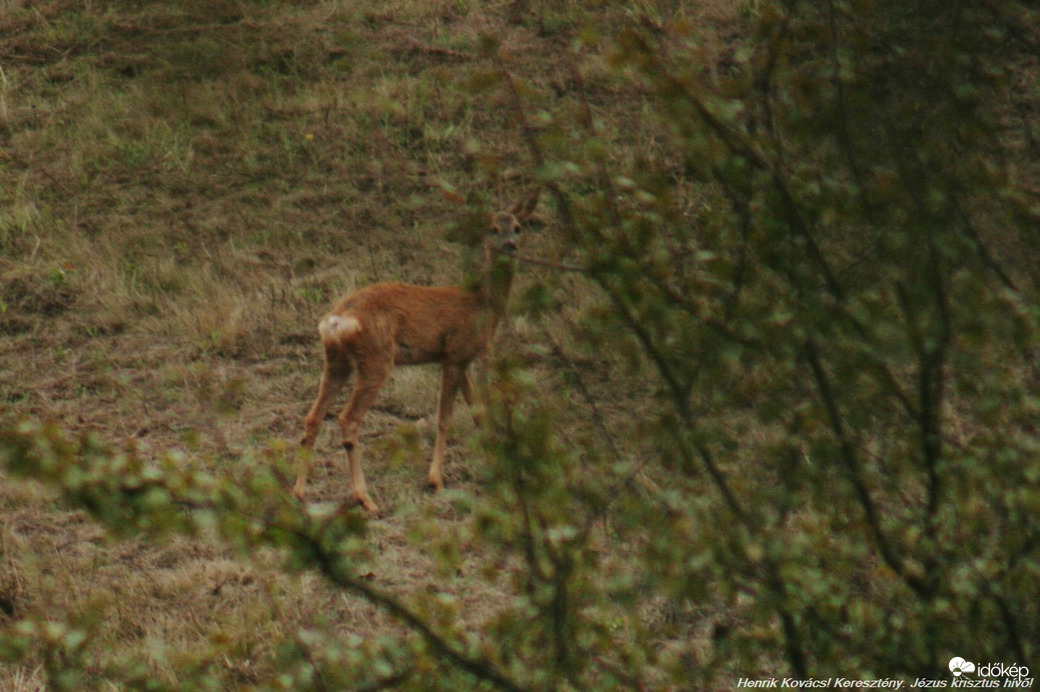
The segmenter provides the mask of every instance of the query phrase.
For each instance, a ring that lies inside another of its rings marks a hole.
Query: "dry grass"
[[[459,281],[465,248],[448,231],[461,214],[439,188],[474,189],[487,200],[507,202],[520,192],[530,166],[501,94],[469,95],[466,84],[489,65],[480,58],[481,35],[494,35],[513,70],[536,87],[531,99],[555,99],[564,107],[576,98],[559,50],[588,19],[601,26],[630,20],[638,10],[603,10],[585,19],[583,3],[349,2],[259,3],[183,1],[178,3],[74,3],[55,1],[0,5],[0,383],[4,423],[26,416],[54,420],[70,432],[93,432],[116,446],[130,439],[154,451],[182,449],[184,462],[221,474],[257,460],[272,440],[294,441],[321,370],[313,324],[338,294],[377,279],[435,283]],[[277,647],[320,622],[343,641],[370,640],[397,627],[384,613],[335,592],[313,578],[285,576],[274,553],[243,561],[204,540],[112,541],[79,513],[64,510],[48,490],[4,478],[0,491],[0,620],[72,618],[92,631],[98,681],[116,656],[141,661],[155,678],[172,682],[178,669],[220,669],[227,685],[275,686]],[[464,442],[473,426],[459,414],[446,470],[450,492],[434,498],[422,490],[436,396],[436,372],[398,371],[366,422],[367,466],[375,499],[390,515],[372,526],[371,579],[410,600],[432,592],[454,595],[459,618],[479,623],[510,599],[508,584],[477,578],[485,569],[479,549],[461,539],[462,568],[453,575],[440,574],[434,554],[440,542],[464,538],[469,496],[480,493],[481,477]],[[313,500],[337,503],[346,490],[341,463],[328,431],[319,440]],[[518,317],[503,336],[505,353],[550,338],[566,346],[573,320],[542,327]],[[657,20],[683,13],[717,20],[733,10],[722,1],[706,8],[671,2],[637,4]],[[537,277],[565,290],[576,312],[595,299],[579,279],[529,269],[517,292]],[[640,104],[614,103],[606,82],[592,95],[604,118],[638,124]],[[0,669],[0,689],[42,689],[43,671],[30,666]],[[530,240],[530,254],[565,258],[567,250],[548,232]],[[625,405],[613,396],[603,411],[620,421]],[[716,42],[722,26],[705,21],[699,30]],[[549,360],[537,369],[548,380],[562,364]],[[584,363],[592,380],[605,384],[611,376]],[[586,69],[595,76],[600,58],[591,50]]]

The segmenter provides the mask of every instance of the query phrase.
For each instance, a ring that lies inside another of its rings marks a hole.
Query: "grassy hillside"
[[[469,1],[215,1],[72,3],[0,2],[0,450],[9,469],[0,489],[0,689],[178,689],[188,678],[209,689],[730,688],[741,677],[939,678],[953,655],[1027,665],[1036,659],[1040,492],[1036,426],[1040,321],[1037,272],[1038,26],[1027,3],[869,3]],[[295,448],[322,369],[315,323],[340,295],[378,280],[457,285],[472,273],[484,212],[510,205],[542,183],[541,226],[524,233],[523,253],[509,318],[495,341],[492,425],[480,432],[459,407],[441,495],[424,490],[438,386],[437,368],[398,369],[362,430],[369,490],[385,515],[369,520],[349,508],[345,461],[331,420],[319,438],[306,508],[288,498]]]
[[[510,204],[530,188],[533,170],[506,92],[481,86],[497,63],[534,86],[524,97],[579,111],[590,100],[602,117],[630,128],[628,146],[641,147],[640,103],[615,101],[594,47],[580,67],[560,58],[583,27],[620,25],[643,16],[641,10],[606,5],[587,14],[583,3],[345,2],[6,3],[0,11],[0,397],[5,424],[28,417],[55,422],[71,435],[87,433],[117,448],[132,445],[155,457],[174,450],[183,465],[220,475],[267,463],[295,441],[322,368],[314,324],[336,296],[377,279],[449,284],[461,281],[468,258],[465,198],[480,207]],[[244,561],[206,540],[112,541],[80,512],[66,511],[51,490],[5,478],[0,486],[0,620],[74,621],[94,633],[86,655],[100,690],[114,661],[137,660],[153,679],[173,683],[177,669],[211,670],[228,685],[278,686],[278,661],[284,647],[312,628],[354,644],[356,655],[398,627],[387,614],[324,586],[316,577],[285,577],[273,552]],[[470,577],[487,569],[479,550],[463,542],[464,570],[444,575],[429,553],[461,528],[483,477],[465,443],[474,428],[461,414],[446,470],[450,492],[435,498],[422,491],[438,383],[435,369],[398,370],[366,422],[367,470],[376,498],[389,515],[371,526],[371,580],[406,597],[432,592],[459,599],[465,619],[478,623],[511,598],[509,584]],[[311,500],[336,503],[346,497],[346,479],[331,422],[320,440]],[[712,47],[725,35],[731,9],[721,1],[717,7],[647,6],[656,20],[686,17]],[[573,314],[593,299],[579,279],[525,266],[517,293],[536,278],[562,287]],[[41,688],[43,660],[0,669],[0,688],[17,691]],[[537,328],[518,316],[501,337],[505,353],[546,342]],[[552,260],[567,256],[550,223],[545,231],[527,236],[526,253]],[[623,420],[635,382],[601,407],[609,420]],[[585,363],[595,382],[610,380],[608,357]],[[546,327],[564,344],[573,325],[563,321]],[[551,357],[539,369],[547,384],[560,377]],[[590,92],[578,93],[577,69],[589,72]]]

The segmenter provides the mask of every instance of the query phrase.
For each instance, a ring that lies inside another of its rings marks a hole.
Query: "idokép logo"
[[[1000,681],[1003,680],[1003,687],[1032,687],[1034,680],[1030,676],[1030,669],[1026,666],[1021,666],[1016,663],[1009,665],[1002,663],[982,663],[976,664],[961,657],[953,657],[949,662],[949,668],[954,677],[952,686],[995,687],[1000,686]],[[974,674],[971,679],[961,677],[969,673]]]

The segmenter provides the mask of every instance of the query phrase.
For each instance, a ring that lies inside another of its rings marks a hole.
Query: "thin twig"
[[[306,543],[316,568],[334,585],[361,596],[366,600],[378,606],[419,634],[437,655],[447,660],[460,669],[503,690],[519,692],[524,689],[506,677],[489,662],[469,657],[433,630],[427,622],[396,599],[375,589],[359,578],[349,575],[341,568],[335,555],[329,552],[318,537],[299,531],[292,531],[298,539]]]
[[[414,51],[445,57],[462,60],[477,60],[479,56],[475,54],[434,46],[424,43],[413,37],[409,36],[406,39]]]
[[[567,272],[573,272],[586,274],[589,272],[584,268],[576,265],[572,265],[529,257],[524,255],[514,254],[513,257],[523,263],[546,267]]]

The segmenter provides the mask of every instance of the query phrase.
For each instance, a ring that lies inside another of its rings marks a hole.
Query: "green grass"
[[[533,170],[502,92],[470,89],[492,66],[482,55],[482,35],[494,35],[513,70],[532,85],[532,101],[548,101],[564,78],[555,56],[587,21],[601,27],[632,19],[604,3],[587,15],[583,3],[531,3],[521,22],[507,22],[508,3],[414,2],[183,2],[169,3],[7,3],[0,12],[0,145],[0,345],[3,421],[29,417],[53,420],[72,433],[92,432],[113,445],[137,444],[154,454],[181,449],[183,464],[222,474],[262,460],[271,443],[293,445],[321,373],[315,321],[338,295],[375,280],[458,283],[467,251],[452,230],[465,211],[442,193],[445,187],[504,205],[524,194]],[[206,541],[112,542],[78,512],[66,512],[48,490],[6,479],[0,484],[0,624],[6,619],[73,620],[90,632],[99,688],[114,661],[138,660],[153,677],[171,684],[181,669],[215,669],[227,685],[277,686],[278,648],[319,624],[340,641],[364,642],[398,629],[386,614],[336,593],[312,578],[284,576],[270,554],[244,562]],[[397,372],[365,424],[366,467],[376,500],[390,511],[372,530],[372,579],[409,599],[433,591],[446,595],[445,612],[479,623],[510,602],[509,578],[487,581],[479,576],[491,569],[464,529],[483,476],[466,441],[474,430],[460,406],[446,472],[451,491],[434,498],[423,490],[438,389],[435,370]],[[565,288],[571,320],[545,325],[519,317],[504,331],[502,353],[519,352],[534,363],[546,334],[567,346],[579,312],[596,300],[581,280],[530,267],[515,295],[536,279]],[[330,422],[317,445],[314,495],[317,503],[341,501],[348,487]],[[0,669],[0,688],[18,691],[43,686],[39,664]],[[639,103],[609,102],[609,88],[597,111],[607,123],[637,122]],[[550,226],[527,240],[532,255],[566,257]],[[579,94],[566,90],[556,106],[580,112]],[[604,407],[613,420],[625,420],[624,400]],[[626,396],[641,397],[637,381],[618,387]],[[561,376],[548,364],[539,369],[548,380]],[[460,569],[445,573],[444,551]]]

